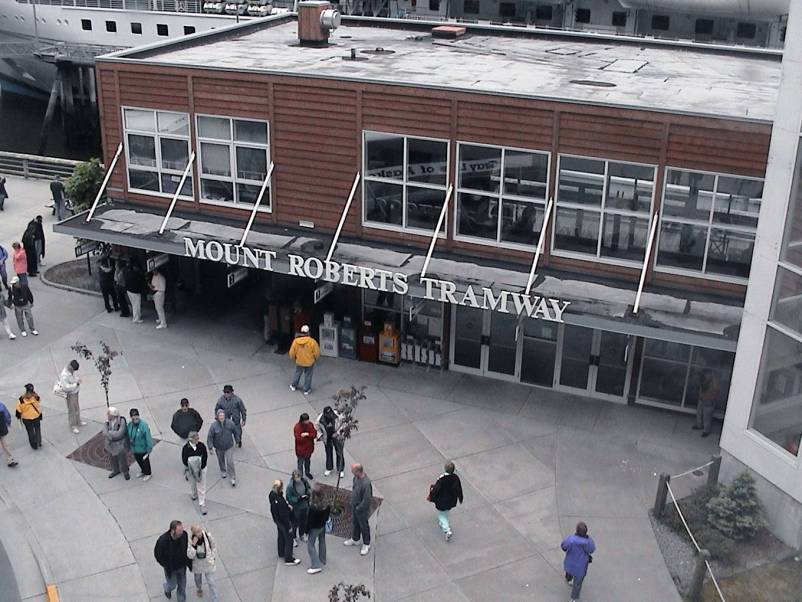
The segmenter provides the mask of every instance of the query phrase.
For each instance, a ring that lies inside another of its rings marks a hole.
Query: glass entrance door
[[[452,363],[463,371],[482,373],[484,318],[484,311],[478,308],[462,307],[457,307],[454,312],[452,344]]]
[[[599,342],[597,357],[598,363],[596,372],[595,387],[596,392],[617,397],[623,397],[626,390],[628,367],[628,351],[629,337],[623,334],[605,331],[597,331]]]
[[[452,345],[451,350],[452,368],[459,371],[491,376],[503,379],[518,380],[519,370],[518,316],[461,306],[454,307]]]
[[[559,382],[561,386],[572,388],[587,390],[591,382],[591,369],[593,358],[594,330],[588,328],[570,325],[565,325],[563,333],[560,376]]]
[[[496,312],[487,312],[490,322],[490,330],[488,344],[487,371],[500,376],[515,377],[517,364],[518,346],[516,339],[518,319],[515,315]]]
[[[558,384],[563,388],[583,391],[598,396],[621,399],[626,395],[629,379],[629,337],[623,334],[570,325],[565,325],[562,333]]]

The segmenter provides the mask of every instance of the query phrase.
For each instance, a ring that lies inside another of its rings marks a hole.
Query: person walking
[[[33,384],[29,383],[25,385],[25,393],[19,397],[16,407],[16,417],[21,420],[26,429],[30,446],[35,450],[40,448],[42,443],[41,432],[41,426],[42,414],[40,402],[40,397],[35,392]]]
[[[242,447],[242,429],[246,424],[247,411],[244,403],[240,397],[234,394],[234,390],[232,385],[227,384],[223,388],[223,392],[215,406],[215,416],[221,408],[225,413],[226,417],[232,421],[236,430],[236,439],[237,447]]]
[[[705,438],[710,436],[712,429],[713,417],[719,397],[720,390],[720,386],[717,375],[712,370],[705,370],[702,374],[699,388],[697,408],[696,409],[696,421],[692,428],[695,430],[703,430],[701,437]]]
[[[352,536],[343,542],[345,546],[358,546],[361,538],[362,544],[360,553],[363,557],[370,551],[371,539],[369,520],[369,516],[372,497],[372,483],[361,464],[355,462],[352,466],[353,481],[351,498],[352,512]]]
[[[154,446],[152,436],[148,425],[140,416],[139,409],[133,408],[129,411],[130,421],[127,426],[127,433],[130,449],[140,469],[140,474],[136,476],[146,482],[151,479],[152,474],[150,458],[150,454]]]
[[[8,251],[0,244],[0,280],[3,286],[7,289],[9,288],[6,261],[9,256]]]
[[[7,407],[0,401],[0,445],[6,457],[8,467],[13,468],[18,466],[18,462],[16,462],[8,446],[6,441],[12,421],[11,415]]]
[[[142,295],[145,293],[144,278],[140,268],[134,260],[127,269],[125,283],[128,298],[130,303],[133,323],[142,323],[141,314]]]
[[[200,440],[198,431],[191,431],[188,436],[188,440],[182,449],[182,461],[185,467],[185,477],[190,482],[191,492],[191,497],[193,501],[198,500],[200,510],[203,515],[207,514],[205,502],[206,486],[206,472],[208,457],[207,447]]]
[[[463,504],[463,493],[460,478],[455,474],[455,464],[450,461],[445,464],[444,472],[431,487],[429,497],[429,501],[435,504],[437,511],[439,524],[447,542],[452,538],[452,532],[448,514],[450,510],[456,507],[457,503]]]
[[[157,329],[162,329],[167,327],[165,311],[165,298],[167,285],[165,277],[158,269],[154,269],[151,275],[149,286],[153,294],[153,299],[155,308],[157,315]]]
[[[163,585],[163,591],[166,598],[171,599],[173,590],[177,590],[177,602],[186,602],[186,571],[190,563],[187,552],[189,544],[188,534],[184,531],[182,522],[178,520],[170,521],[169,530],[158,538],[154,548],[154,557],[164,571],[165,581]]]
[[[127,453],[129,445],[128,441],[127,426],[125,418],[119,415],[119,411],[114,406],[107,409],[107,418],[104,431],[105,439],[105,451],[109,454],[111,462],[111,471],[107,478],[113,478],[122,472],[126,481],[130,479],[129,468]]]
[[[27,273],[29,277],[34,277],[38,275],[38,256],[36,246],[36,232],[37,226],[35,220],[31,220],[27,225],[21,239],[26,254],[27,266]]]
[[[25,326],[25,322],[33,335],[39,334],[35,327],[32,311],[34,300],[32,293],[27,285],[22,283],[18,275],[11,279],[10,297],[14,308],[17,324],[23,337],[27,337],[27,332]]]
[[[28,285],[28,261],[26,251],[20,242],[14,242],[12,245],[12,261],[14,272],[21,283]]]
[[[41,215],[37,215],[33,223],[35,224],[34,233],[35,234],[34,239],[35,247],[37,255],[37,261],[40,266],[45,265],[45,232],[43,224],[43,219]]]
[[[79,427],[88,425],[87,423],[81,420],[80,412],[79,397],[80,387],[82,380],[76,374],[80,366],[77,360],[71,360],[62,371],[54,389],[54,392],[65,397],[67,406],[69,424],[74,434],[79,434]]]
[[[0,211],[4,211],[4,203],[8,197],[8,193],[6,187],[6,183],[7,181],[5,177],[0,177]]]
[[[110,313],[114,311],[119,311],[119,306],[116,292],[114,276],[115,276],[115,261],[108,254],[104,254],[98,262],[98,271],[99,283],[106,311]]]
[[[336,468],[339,473],[340,478],[344,477],[344,469],[345,465],[344,454],[344,445],[345,439],[342,431],[343,427],[340,415],[330,406],[325,406],[322,413],[318,417],[317,422],[319,433],[319,439],[323,439],[326,457],[324,476],[329,476],[334,466],[334,460],[333,455],[336,455]]]
[[[195,409],[190,407],[190,401],[186,398],[180,399],[180,407],[173,415],[171,423],[171,428],[176,435],[185,440],[190,438],[192,432],[199,432],[203,424],[203,420],[201,416]]]
[[[60,177],[56,176],[50,184],[50,188],[54,203],[54,207],[58,222],[64,220],[66,216],[66,207],[65,190]]]
[[[575,602],[579,600],[583,583],[587,573],[588,566],[592,561],[592,555],[596,549],[594,541],[588,534],[588,529],[586,523],[579,521],[576,526],[575,534],[564,539],[561,544],[561,548],[565,553],[564,566],[566,582],[571,586],[571,602]]]
[[[236,472],[234,458],[235,435],[236,431],[234,423],[226,417],[223,409],[216,411],[216,420],[210,427],[207,438],[207,444],[208,452],[212,454],[216,454],[222,478],[231,477],[230,482],[232,487],[236,487]]]
[[[310,480],[314,478],[311,472],[311,457],[314,451],[314,444],[317,433],[315,426],[310,422],[308,413],[302,413],[299,418],[299,422],[294,425],[293,430],[295,445],[295,451],[297,459],[297,470],[299,474],[304,475]]]
[[[295,391],[299,384],[302,373],[304,376],[304,395],[310,395],[312,380],[314,366],[320,355],[320,349],[318,343],[309,335],[310,329],[308,325],[303,325],[300,330],[300,334],[296,336],[291,345],[289,352],[290,358],[294,360],[296,365],[294,376],[289,390]]]
[[[306,537],[308,530],[307,525],[307,521],[309,510],[309,501],[312,489],[308,481],[295,469],[292,474],[286,489],[286,499],[292,511],[292,531],[291,535],[293,542],[299,537],[302,541],[306,541]]]
[[[126,285],[127,267],[124,260],[120,259],[116,264],[114,275],[114,284],[115,296],[120,309],[120,317],[130,317],[131,313],[129,310],[129,301],[127,295]]]
[[[310,558],[311,567],[307,570],[307,574],[315,574],[322,571],[322,566],[326,564],[326,524],[330,519],[331,506],[327,503],[320,484],[316,483],[313,488],[311,496],[308,517],[308,535],[307,548]]]
[[[290,566],[294,566],[300,564],[300,559],[294,558],[293,551],[293,540],[291,536],[291,511],[283,493],[283,482],[280,480],[275,480],[272,485],[268,498],[272,519],[277,529],[277,546],[278,556],[284,559],[285,565]]]
[[[12,331],[9,323],[7,309],[14,306],[10,297],[7,297],[1,286],[0,288],[0,324],[4,329],[10,341],[11,340],[15,340],[16,336]]]
[[[204,576],[210,593],[211,602],[217,602],[218,598],[215,575],[215,564],[217,549],[216,543],[212,535],[199,524],[191,526],[191,536],[187,549],[187,557],[190,562],[198,597],[203,597],[202,583]]]

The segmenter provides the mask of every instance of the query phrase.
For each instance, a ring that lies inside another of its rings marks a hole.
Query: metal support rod
[[[183,173],[178,186],[174,194],[167,212],[164,218],[161,226],[159,230],[159,234],[163,234],[169,219],[173,211],[179,195],[182,189],[186,179],[190,171],[195,158],[195,152],[191,151],[187,165]]]
[[[633,314],[637,314],[639,307],[643,290],[645,284],[645,280],[652,252],[658,219],[658,215],[656,213],[653,217],[647,247],[641,272],[640,279],[633,310]]]
[[[123,150],[123,144],[121,141],[118,146],[113,159],[107,171],[101,186],[86,218],[86,223],[90,222],[95,212],[100,199],[105,190],[112,173]]]
[[[526,287],[525,294],[529,295],[535,276],[539,259],[542,253],[549,221],[553,206],[553,198],[549,200],[544,216],[544,219],[538,243]]]
[[[440,213],[437,224],[433,234],[420,276],[422,279],[426,275],[431,257],[446,214],[450,198],[453,191],[453,185],[449,184],[446,194],[443,206]]]
[[[240,244],[240,246],[244,246],[259,207],[266,189],[271,179],[275,163],[271,162],[257,198],[242,237]]]
[[[326,262],[330,261],[334,251],[349,211],[359,183],[361,175],[361,173],[357,172],[345,206],[338,224],[336,231],[326,258]]]

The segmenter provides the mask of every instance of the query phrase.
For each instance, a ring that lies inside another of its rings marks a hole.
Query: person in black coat
[[[191,567],[191,562],[187,559],[188,535],[184,531],[182,521],[172,520],[168,531],[162,534],[158,539],[154,548],[154,556],[159,565],[163,568],[165,577],[163,588],[164,594],[169,600],[172,596],[172,591],[177,588],[178,600],[182,601],[186,600],[186,570]]]
[[[34,240],[39,264],[44,266],[45,250],[45,233],[43,223],[43,219],[41,215],[37,215],[34,221],[32,222],[35,226],[35,236]]]
[[[275,480],[269,495],[269,502],[271,514],[277,529],[277,544],[279,557],[283,557],[286,565],[293,566],[300,564],[300,560],[293,557],[293,540],[290,533],[291,525],[291,511],[283,493],[283,482],[280,480]]]
[[[21,241],[25,250],[27,261],[27,273],[29,277],[38,276],[38,257],[36,247],[36,235],[37,225],[35,220],[31,220],[28,224],[25,231],[22,236]]]
[[[452,534],[448,516],[449,511],[457,505],[457,502],[463,503],[463,493],[459,477],[455,473],[455,467],[454,463],[449,461],[445,465],[445,471],[431,487],[429,499],[435,506],[438,512],[438,518],[441,530],[443,531],[446,541],[450,541]]]
[[[141,314],[142,295],[146,292],[145,279],[140,267],[136,261],[132,261],[128,267],[125,277],[125,285],[128,297],[130,302],[132,314],[132,319],[134,323],[142,323]]]
[[[117,297],[114,279],[115,271],[116,267],[115,262],[109,255],[104,254],[98,262],[99,283],[105,307],[107,312],[119,311],[119,305]]]

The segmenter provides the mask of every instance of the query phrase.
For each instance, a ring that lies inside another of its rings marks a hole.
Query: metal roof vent
[[[304,0],[298,3],[298,35],[301,46],[327,46],[330,32],[340,26],[341,19],[339,11],[332,9],[331,4],[323,0]]]
[[[352,61],[368,61],[368,57],[358,56],[355,48],[350,48],[350,54],[345,56],[341,57],[343,60]]]
[[[570,83],[574,84],[595,87],[610,88],[618,86],[613,83],[604,81],[582,80],[570,80]]]
[[[390,49],[386,49],[382,47],[377,47],[374,49],[369,49],[360,51],[364,54],[373,55],[388,55],[393,54],[396,52]]]

